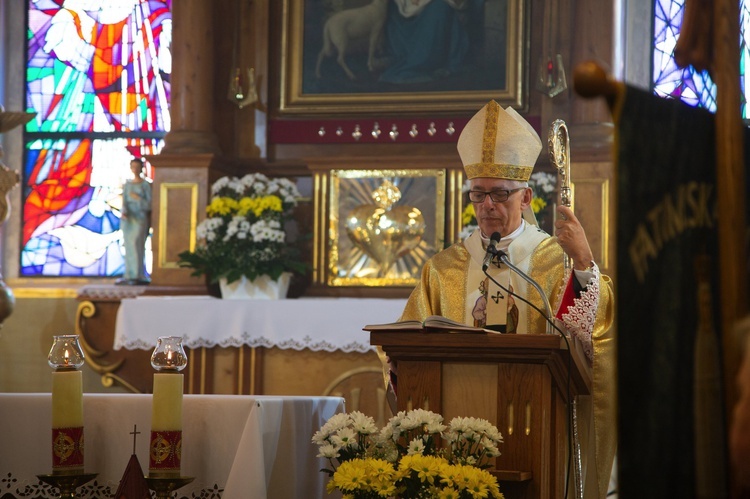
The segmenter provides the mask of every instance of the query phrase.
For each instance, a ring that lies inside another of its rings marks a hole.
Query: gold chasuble
[[[563,315],[565,328],[576,333],[570,335],[590,345],[583,347],[589,357],[593,380],[592,391],[593,397],[578,397],[578,431],[581,445],[584,482],[584,498],[605,498],[616,448],[616,395],[614,361],[614,307],[611,280],[596,269],[593,278],[575,301],[575,312]],[[400,320],[422,320],[431,315],[438,315],[470,325],[475,325],[476,302],[480,295],[479,288],[486,280],[481,268],[485,252],[478,229],[466,241],[455,244],[432,257],[423,267],[421,279],[411,294]],[[563,267],[563,252],[556,240],[534,225],[524,223],[525,230],[506,247],[510,261],[537,282],[545,292],[555,313],[566,283]],[[540,334],[546,333],[546,320],[520,299],[507,296],[507,292],[491,286],[486,292],[487,325],[492,325],[492,317],[506,317],[510,332]],[[487,271],[505,287],[528,300],[543,311],[543,301],[534,288],[504,265],[497,266],[493,261]],[[589,330],[582,333],[580,321],[569,324],[568,317],[585,317],[591,318]],[[493,316],[491,309],[505,303],[506,309]],[[584,296],[591,290],[598,291],[598,300]],[[586,305],[596,304],[596,310],[586,310]]]

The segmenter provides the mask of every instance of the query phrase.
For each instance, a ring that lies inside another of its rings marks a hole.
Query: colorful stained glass
[[[691,105],[706,108],[714,113],[716,109],[716,88],[707,71],[698,72],[691,66],[679,68],[674,59],[674,49],[681,30],[684,11],[684,0],[654,0],[653,87],[655,94],[664,97],[678,98]],[[740,67],[742,102],[742,118],[750,119],[747,103],[749,87],[746,80],[750,77],[746,71],[747,63],[750,53],[748,49],[748,38],[750,34],[750,7],[747,0],[740,0]]]
[[[171,0],[89,1],[37,0],[28,3],[27,109],[38,114],[25,128],[26,156],[24,176],[22,245],[20,274],[24,276],[115,276],[123,273],[124,266],[120,220],[122,184],[130,176],[129,159],[159,153],[163,145],[163,137],[170,127],[169,103],[171,63]],[[148,268],[151,253],[147,251]]]

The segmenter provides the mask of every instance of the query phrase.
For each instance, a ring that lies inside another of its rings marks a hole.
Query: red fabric
[[[576,298],[576,294],[573,283],[575,277],[572,273],[567,282],[560,305],[556,314],[556,318],[562,320],[562,316],[567,313],[568,309],[574,305],[574,299]]]
[[[151,431],[151,439],[149,457],[149,472],[180,471],[181,463],[181,455],[182,431]]]
[[[53,470],[66,470],[79,468],[83,468],[84,464],[83,447],[83,427],[75,427],[71,428],[52,428],[52,451],[53,449],[52,464]]]

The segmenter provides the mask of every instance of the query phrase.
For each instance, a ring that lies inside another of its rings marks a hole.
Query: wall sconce
[[[252,67],[247,70],[246,81],[243,81],[243,73],[241,65],[238,61],[239,55],[240,38],[242,14],[242,2],[238,1],[233,37],[232,62],[229,79],[229,84],[227,98],[241,109],[248,105],[255,103],[258,99],[255,80],[255,71]]]
[[[545,58],[541,58],[538,67],[536,82],[536,89],[551,98],[556,96],[567,88],[566,77],[562,57],[559,53],[555,57],[549,56]]]
[[[567,84],[562,55],[558,53],[554,55],[557,51],[555,48],[561,45],[559,33],[560,28],[557,23],[559,16],[559,9],[558,2],[554,2],[546,7],[546,21],[543,29],[547,32],[546,51],[539,59],[535,81],[535,89],[551,98],[561,93],[567,89]]]
[[[241,109],[248,105],[255,103],[258,98],[257,92],[255,86],[255,81],[254,68],[247,69],[247,91],[244,90],[242,79],[242,71],[240,67],[236,65],[230,72],[230,80],[227,97]]]

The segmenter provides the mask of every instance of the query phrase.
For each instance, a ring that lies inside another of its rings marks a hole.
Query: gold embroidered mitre
[[[542,147],[542,142],[533,127],[511,107],[504,109],[493,99],[471,118],[463,130],[458,140],[457,148],[468,179],[483,177],[528,181]]]

